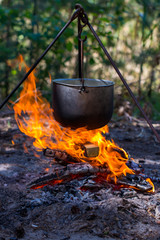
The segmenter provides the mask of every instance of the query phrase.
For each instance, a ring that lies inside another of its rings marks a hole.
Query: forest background
[[[91,23],[97,32],[103,43],[116,63],[125,79],[139,100],[147,115],[154,120],[160,120],[160,37],[160,0],[81,0],[80,2],[83,6],[89,17]],[[55,0],[31,0],[0,0],[0,98],[1,102],[17,84],[24,75],[24,71],[20,72],[18,68],[17,57],[22,54],[27,64],[31,66],[47,47],[71,16],[77,1]],[[69,78],[78,77],[78,63],[77,52],[78,48],[77,33],[77,21],[75,20],[51,49],[40,63],[36,69],[36,75],[39,80],[38,87],[46,98],[51,102],[51,85],[49,76],[50,74],[52,79],[59,78]],[[90,78],[98,78],[111,80],[115,82],[115,113],[121,115],[119,110],[121,106],[128,108],[131,115],[139,116],[139,112],[133,104],[125,88],[89,30],[86,26],[83,31],[83,35],[87,35],[88,38],[85,44],[85,63],[84,76]],[[22,86],[12,98],[12,102],[18,98]]]

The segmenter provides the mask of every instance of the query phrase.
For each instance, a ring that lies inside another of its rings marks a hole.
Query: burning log
[[[67,166],[56,168],[53,173],[40,177],[36,179],[30,183],[28,185],[29,188],[34,189],[42,188],[47,185],[53,185],[51,186],[58,184],[68,182],[74,179],[79,179],[84,177],[88,177],[92,175],[92,179],[91,184],[88,185],[88,182],[82,186],[82,190],[88,188],[86,189],[91,189],[98,188],[98,189],[106,187],[111,184],[115,184],[115,183],[114,179],[110,178],[108,183],[107,177],[108,177],[110,173],[109,169],[100,167],[96,167],[91,165],[87,163],[78,163],[74,164],[68,164]],[[127,176],[122,176],[118,178],[117,177],[116,185],[120,187],[121,188],[123,187],[128,188],[132,188],[139,191],[145,192],[149,192],[153,190],[153,185],[152,187],[151,182],[139,175],[135,175],[127,174]]]
[[[148,182],[148,178],[146,179],[139,175],[126,174],[128,175],[121,178],[117,180],[119,181],[117,182],[119,185],[126,186],[130,188],[133,188],[140,191],[145,192],[149,192],[153,190],[153,186],[151,184],[149,180]]]
[[[106,148],[106,151],[110,153],[112,153],[113,152],[119,154],[117,156],[120,161],[122,161],[126,162],[128,160],[128,156],[127,152],[123,150],[123,149],[116,146],[110,146]]]
[[[67,161],[69,163],[79,162],[78,161],[78,160],[70,155],[65,151],[64,151],[57,149],[51,149],[47,148],[43,150],[45,157],[51,157],[57,159],[55,160],[61,163]],[[96,145],[91,143],[87,143],[83,145],[82,146],[82,150],[84,151],[84,155],[85,157],[90,158],[97,157],[99,154],[99,147]],[[118,153],[121,157],[120,160],[126,161],[128,160],[128,156],[126,152],[122,149],[117,148],[119,147],[113,146],[115,147],[111,147],[108,149],[105,150],[109,152],[114,152]]]
[[[45,148],[43,152],[46,157],[50,157],[54,158],[57,162],[63,165],[67,165],[69,163],[74,163],[78,162],[78,160],[67,153],[67,152],[56,149],[51,149],[47,148],[46,150]]]
[[[99,189],[105,187],[110,183],[115,183],[115,179],[110,178],[108,183],[107,177],[110,172],[107,166],[105,165],[98,167],[93,166],[86,162],[87,158],[84,163],[77,163],[78,159],[74,158],[64,151],[58,150],[48,149],[44,149],[44,155],[50,157],[54,157],[56,161],[61,164],[67,166],[63,168],[59,168],[53,173],[43,177],[37,179],[28,185],[33,189],[40,188],[46,185],[54,185],[60,183],[69,181],[76,178],[80,178],[86,176],[94,175],[92,179],[92,184],[85,184],[81,189],[90,189],[97,188]],[[136,174],[129,174],[120,177],[116,179],[116,184],[122,187],[132,188],[143,192],[147,192],[152,191],[153,187],[149,181],[147,181],[147,177],[141,175],[142,170],[141,166],[136,163],[130,159],[128,162],[128,164],[132,170],[133,169]],[[99,149],[96,145],[87,143],[81,148],[85,150],[85,155],[89,155],[90,157],[99,153]],[[107,150],[112,153],[113,151],[121,155],[123,161],[127,161],[128,156],[125,151],[115,147],[111,147]],[[75,164],[68,164],[73,163]]]
[[[47,185],[54,185],[63,182],[67,182],[71,180],[76,178],[80,178],[85,176],[89,176],[93,174],[100,173],[105,173],[107,177],[107,175],[111,172],[106,168],[104,168],[92,166],[90,164],[86,163],[77,163],[75,164],[69,164],[65,167],[56,168],[53,173],[46,175],[35,180],[28,184],[28,188],[29,186],[32,190],[33,189],[41,188]]]
[[[57,160],[61,161],[74,162],[78,162],[76,158],[74,158],[66,152],[61,150],[56,149],[52,149],[46,148],[48,149],[44,149],[44,155],[48,157],[52,157],[56,159]],[[87,143],[82,146],[82,150],[84,150],[84,156],[89,158],[93,157],[97,157],[99,154],[99,147],[96,145],[91,143]]]

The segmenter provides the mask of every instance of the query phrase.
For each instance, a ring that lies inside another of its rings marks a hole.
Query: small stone
[[[34,224],[30,225],[35,229],[39,228],[38,227],[38,225]]]
[[[31,199],[30,203],[32,207],[40,206],[42,204],[42,200],[38,198],[36,198],[32,200]]]
[[[160,205],[158,205],[157,207],[156,205],[155,213],[155,217],[158,219],[160,219]]]

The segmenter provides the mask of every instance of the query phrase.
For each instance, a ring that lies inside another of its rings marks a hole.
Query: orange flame
[[[37,80],[33,71],[24,83],[24,87],[20,94],[20,97],[17,103],[14,105],[15,117],[20,130],[24,133],[30,137],[34,138],[33,144],[38,151],[48,148],[53,149],[59,149],[66,152],[80,161],[87,161],[91,160],[91,164],[98,165],[96,166],[104,165],[108,166],[111,172],[109,176],[115,178],[123,174],[126,175],[126,173],[135,174],[126,164],[128,158],[128,154],[124,150],[120,148],[115,144],[113,140],[106,140],[102,133],[108,132],[108,127],[107,125],[102,128],[88,131],[86,128],[81,128],[74,130],[69,129],[71,128],[62,128],[57,121],[56,122],[53,116],[53,110],[50,105],[45,98],[43,98],[39,90],[36,89],[36,82]],[[80,147],[87,142],[89,142],[99,146],[99,153],[98,157],[88,159],[84,155],[84,150]],[[30,70],[24,61],[22,56],[20,56],[19,59],[21,63],[19,68],[21,69],[22,63],[25,67],[26,71]],[[119,149],[121,153],[123,150],[124,156],[118,152],[113,150],[114,148]],[[107,175],[105,179],[108,179]]]
[[[149,182],[152,187],[152,190],[148,191],[154,193],[155,192],[155,188],[153,183],[150,178],[147,178],[146,181]]]

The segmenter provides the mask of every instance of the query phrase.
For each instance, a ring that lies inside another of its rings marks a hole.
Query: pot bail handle
[[[84,92],[85,91],[84,80],[84,41],[86,38],[86,36],[84,40],[80,39],[79,38],[80,42],[81,50],[80,54],[81,68],[81,81],[82,85],[79,91],[81,92],[82,90]]]
[[[84,37],[84,39],[82,39],[82,31],[85,26],[86,26],[88,21],[85,21],[86,17],[86,13],[85,15],[83,8],[81,6],[81,10],[80,13],[78,17],[78,42],[79,58],[79,78],[81,78],[81,81],[82,85],[79,90],[80,94],[81,92],[85,92],[84,79],[84,43],[87,39],[87,36]],[[78,7],[80,7],[79,5],[78,3]]]

